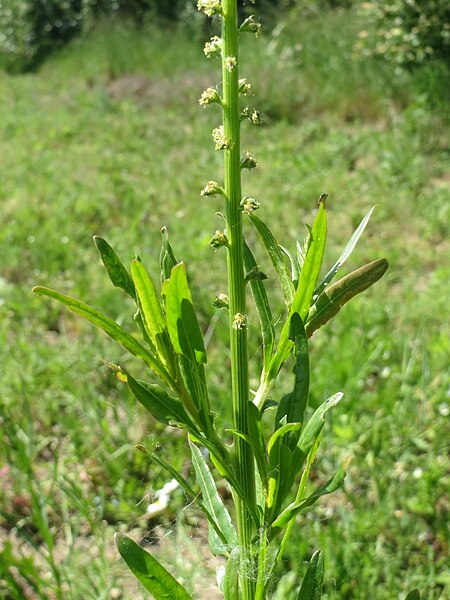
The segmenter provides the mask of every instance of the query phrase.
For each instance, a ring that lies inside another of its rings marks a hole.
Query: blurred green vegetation
[[[93,233],[106,237],[126,262],[138,253],[157,270],[160,226],[167,225],[177,257],[187,261],[195,300],[209,343],[209,381],[220,424],[230,425],[226,317],[211,304],[226,283],[224,256],[206,245],[219,223],[220,200],[203,199],[198,195],[207,179],[221,179],[221,156],[213,153],[210,131],[220,120],[213,110],[199,109],[197,99],[204,87],[217,81],[217,64],[203,60],[201,29],[136,27],[120,22],[100,25],[54,54],[36,73],[1,76],[0,301],[1,394],[0,594],[8,598],[140,598],[112,547],[112,530],[134,528],[139,536],[161,541],[155,547],[199,598],[213,598],[211,564],[203,561],[204,529],[198,515],[176,491],[167,512],[156,520],[147,520],[144,510],[168,477],[134,450],[135,442],[158,448],[190,477],[182,439],[147,418],[101,361],[130,362],[109,340],[60,307],[32,296],[31,286],[42,283],[81,298],[122,322],[131,322],[131,306],[110,286],[91,240]],[[244,192],[261,200],[261,215],[287,247],[304,236],[304,222],[311,223],[319,194],[330,193],[328,267],[369,206],[379,205],[348,269],[377,256],[386,256],[392,265],[385,279],[312,337],[313,403],[341,389],[346,396],[329,421],[313,478],[324,478],[343,456],[354,456],[344,492],[323,500],[311,520],[300,520],[284,566],[291,579],[301,572],[314,547],[325,549],[327,565],[326,600],[391,600],[418,586],[427,600],[447,597],[450,589],[449,540],[450,427],[449,244],[450,202],[448,103],[448,71],[437,62],[406,72],[354,53],[354,45],[366,24],[355,10],[327,10],[302,16],[295,8],[258,40],[242,40],[243,75],[252,79],[255,105],[266,115],[263,129],[243,128],[244,145],[258,156],[258,173],[245,175]],[[255,315],[249,368],[255,373],[259,359]],[[255,250],[264,271],[273,276],[261,247]],[[257,243],[250,227],[245,228],[250,242]]]

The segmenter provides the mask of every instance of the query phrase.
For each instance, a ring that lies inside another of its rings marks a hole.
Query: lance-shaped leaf
[[[88,305],[80,301],[45,287],[38,286],[32,289],[34,293],[40,296],[47,296],[60,302],[73,312],[83,317],[101,329],[113,339],[120,344],[132,354],[140,359],[144,362],[164,381],[170,385],[174,383],[170,375],[162,364],[143,346],[114,321]]]
[[[145,328],[152,342],[165,359],[171,353],[164,343],[164,335],[166,327],[165,321],[158,293],[152,280],[149,274],[142,263],[138,260],[133,260],[131,267],[131,273],[136,290],[140,309]]]
[[[302,467],[310,450],[321,432],[325,422],[325,416],[326,412],[339,403],[343,396],[340,391],[329,398],[319,406],[308,421],[301,434],[294,452],[293,467],[291,478],[293,481]]]
[[[335,263],[322,280],[314,292],[314,296],[319,296],[328,284],[333,278],[337,271],[342,266],[352,253],[358,241],[365,229],[376,206],[373,206],[364,217],[352,235],[340,256]]]
[[[136,296],[135,287],[132,278],[120,260],[118,256],[108,242],[99,236],[94,236],[94,242],[97,248],[108,275],[113,285],[121,289],[134,300],[136,300]]]
[[[285,263],[282,252],[274,236],[264,222],[255,215],[249,215],[251,220],[258,232],[265,246],[280,282],[281,287],[287,306],[290,307],[294,297],[294,287],[288,270]]]
[[[181,584],[150,554],[128,537],[119,533],[115,533],[115,541],[119,552],[133,573],[140,582],[153,596],[157,600],[192,600],[192,598]]]
[[[311,237],[306,256],[301,271],[299,283],[291,307],[290,314],[297,312],[304,323],[308,314],[313,293],[322,264],[327,232],[327,223],[326,218],[325,201],[319,203],[319,209],[311,231]],[[289,338],[289,321],[287,321],[282,330],[277,350],[270,364],[267,380],[272,381],[276,378],[283,364],[289,356],[293,346],[293,342]]]
[[[270,535],[270,540],[293,519],[301,512],[308,507],[312,505],[321,497],[335,491],[343,485],[346,474],[347,463],[344,463],[338,470],[325,484],[314,491],[310,496],[299,502],[291,503],[277,518],[272,524]]]
[[[310,376],[309,365],[308,344],[305,329],[301,318],[298,313],[293,313],[290,320],[290,325],[289,338],[294,341],[296,360],[293,372],[295,378],[293,391],[282,398],[279,404],[275,420],[276,424],[280,423],[284,417],[287,423],[298,422],[303,422],[309,394],[309,384]]]
[[[303,452],[308,453],[314,443],[324,424],[324,419],[326,412],[338,404],[343,396],[343,392],[338,392],[329,398],[318,407],[309,420],[303,430],[298,443],[298,447]]]
[[[227,542],[226,546],[216,533],[215,528],[210,527],[208,539],[211,550],[215,555],[220,554],[227,557],[231,549],[238,545],[236,530],[233,525],[229,514],[218,493],[215,482],[209,469],[200,451],[196,445],[189,441],[191,450],[192,462],[202,494],[204,504],[208,511],[214,519]]]
[[[127,372],[127,380],[129,388],[138,401],[144,406],[156,420],[165,424],[178,424],[198,433],[198,429],[190,418],[181,402],[176,398],[170,395],[160,386],[156,384],[150,384],[144,381],[136,380]]]
[[[298,593],[297,600],[320,600],[322,596],[322,590],[324,575],[324,562],[323,553],[318,550],[313,555],[309,562],[307,570]]]
[[[285,254],[289,261],[291,268],[291,279],[295,288],[297,287],[300,273],[301,269],[300,264],[298,260],[298,255],[292,255],[288,249],[281,245],[280,246],[281,251]]]
[[[272,315],[264,283],[263,281],[253,278],[250,282],[250,286],[260,324],[263,349],[263,364],[266,371],[272,357],[275,337]],[[244,264],[247,272],[251,272],[257,265],[253,255],[249,247],[244,240]]]
[[[267,471],[268,467],[264,437],[261,419],[262,415],[258,408],[253,403],[249,403],[248,408],[249,413],[248,424],[248,434],[244,434],[244,433],[234,429],[227,429],[226,431],[234,434],[243,439],[252,447],[261,481],[265,489],[267,489]]]
[[[310,311],[305,328],[309,338],[316,330],[325,324],[340,311],[341,307],[355,296],[367,289],[379,280],[388,269],[388,261],[383,258],[374,261],[350,273],[335,283],[329,286],[323,291]]]
[[[322,265],[327,234],[327,221],[326,216],[325,201],[320,201],[319,208],[311,232],[311,238],[305,259],[301,270],[299,282],[293,301],[291,312],[298,312],[304,322],[308,314],[313,294]]]
[[[157,453],[149,451],[142,445],[137,445],[136,448],[162,467],[175,479],[184,490],[189,497],[201,510],[221,541],[226,546],[228,542],[211,513],[208,510],[200,498],[199,494],[193,491],[190,485],[179,473],[174,467],[168,463]]]
[[[204,345],[203,338],[193,306],[184,263],[179,263],[172,269],[170,278],[163,283],[163,293],[165,297],[165,304],[167,325],[171,341],[176,352],[199,364],[206,363],[206,353]]]
[[[267,448],[269,460],[268,473],[268,488],[267,501],[268,513],[267,518],[268,522],[272,521],[278,513],[286,495],[292,484],[291,476],[292,470],[293,454],[288,444],[283,440],[292,432],[298,432],[301,428],[301,423],[288,423],[276,430],[269,440]]]
[[[161,280],[162,282],[170,278],[172,268],[176,265],[178,261],[176,259],[171,246],[169,242],[167,228],[163,227],[161,231],[162,238],[162,242],[159,260],[160,260]]]
[[[239,548],[234,548],[231,553],[227,561],[223,580],[221,590],[224,596],[228,600],[239,600],[239,569],[240,555]]]

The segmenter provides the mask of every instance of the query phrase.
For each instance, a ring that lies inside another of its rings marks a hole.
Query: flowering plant
[[[249,151],[241,151],[241,127],[244,120],[259,126],[263,120],[256,108],[241,103],[252,92],[248,80],[240,77],[239,37],[246,33],[259,35],[259,21],[252,15],[239,24],[236,0],[198,0],[198,8],[208,16],[220,19],[223,34],[206,42],[205,55],[221,56],[222,84],[216,88],[210,87],[200,96],[200,106],[219,105],[223,121],[212,133],[215,149],[223,153],[224,182],[208,181],[200,195],[223,198],[225,229],[215,233],[210,242],[213,247],[226,249],[229,293],[218,296],[215,305],[228,311],[231,366],[231,392],[233,421],[225,436],[218,428],[208,393],[207,355],[202,332],[198,322],[184,262],[177,259],[164,227],[159,264],[160,286],[153,279],[138,256],[127,270],[111,246],[101,237],[93,238],[111,282],[136,303],[135,320],[139,336],[125,330],[118,323],[83,302],[47,288],[35,287],[35,294],[55,299],[100,328],[146,366],[150,380],[135,378],[133,366],[107,363],[155,419],[167,425],[184,430],[188,438],[192,463],[201,493],[157,453],[141,445],[137,448],[165,469],[202,511],[209,525],[209,544],[213,554],[225,556],[227,568],[219,573],[218,584],[225,599],[264,600],[274,583],[276,567],[283,557],[296,519],[327,494],[343,485],[347,462],[343,463],[329,479],[317,486],[308,480],[318,449],[327,412],[338,404],[344,394],[337,392],[312,412],[308,405],[311,372],[308,347],[311,336],[337,314],[343,305],[380,279],[389,265],[383,258],[367,263],[334,282],[335,276],[352,252],[372,215],[373,208],[366,214],[334,264],[321,276],[327,232],[326,194],[320,195],[317,214],[305,238],[290,251],[279,244],[265,222],[255,213],[261,209],[259,200],[242,194],[241,170],[257,168],[257,161]],[[141,583],[157,599],[185,600],[191,598],[187,590],[150,554],[124,534],[115,535],[118,550]],[[258,235],[277,276],[285,302],[286,316],[277,336],[266,288],[265,277],[244,237],[244,220]],[[247,337],[254,325],[247,318],[247,291],[250,290],[258,317],[262,352],[259,389],[250,390]],[[298,589],[299,600],[320,599],[325,566],[321,550],[314,553]],[[279,398],[276,385],[279,375],[290,361],[293,369],[292,390]],[[214,478],[219,475],[231,489],[233,510],[229,511],[218,491]]]

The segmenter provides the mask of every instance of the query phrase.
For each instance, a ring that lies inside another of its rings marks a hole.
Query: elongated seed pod
[[[305,328],[308,338],[312,336],[315,331],[325,324],[340,311],[341,307],[355,296],[367,289],[381,278],[388,268],[388,261],[383,258],[374,261],[357,269],[330,286],[326,287],[310,310]]]

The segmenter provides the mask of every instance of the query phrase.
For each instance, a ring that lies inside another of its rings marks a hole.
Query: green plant
[[[344,304],[379,280],[387,269],[387,260],[379,259],[361,267],[332,284],[334,276],[353,251],[372,214],[372,208],[362,220],[334,265],[320,278],[327,232],[326,195],[320,197],[317,215],[304,240],[291,252],[281,246],[265,223],[255,213],[260,205],[254,198],[241,195],[241,170],[256,168],[256,159],[248,152],[241,153],[240,130],[244,119],[256,125],[262,121],[258,111],[251,106],[240,107],[240,96],[248,97],[252,91],[248,80],[239,78],[239,34],[260,31],[257,20],[250,16],[238,27],[236,0],[199,0],[198,5],[208,16],[220,16],[223,37],[213,37],[206,45],[205,54],[222,56],[222,86],[208,88],[199,99],[202,105],[217,104],[222,108],[223,125],[213,130],[214,146],[224,154],[224,185],[209,181],[201,196],[222,196],[225,206],[225,230],[216,232],[211,241],[212,247],[227,249],[228,293],[219,295],[215,305],[228,311],[231,365],[232,428],[224,432],[217,429],[208,394],[205,344],[194,308],[184,263],[177,260],[164,228],[160,258],[161,291],[154,282],[138,256],[132,261],[130,273],[104,238],[95,237],[95,242],[112,284],[125,292],[137,305],[135,319],[142,341],[105,315],[82,302],[44,287],[33,288],[36,294],[54,298],[101,329],[141,361],[154,374],[151,383],[135,377],[128,367],[109,363],[111,368],[156,420],[187,431],[192,462],[201,491],[200,499],[192,485],[157,453],[140,445],[139,449],[153,461],[164,467],[201,509],[209,523],[209,541],[212,552],[227,557],[227,566],[220,585],[226,599],[263,600],[274,583],[276,568],[285,551],[297,516],[344,483],[346,462],[327,481],[315,486],[308,480],[319,445],[326,413],[342,399],[341,392],[332,395],[313,412],[308,408],[310,377],[308,339],[340,311]],[[157,598],[190,598],[189,594],[157,560],[129,538],[119,533],[115,539],[120,553],[143,585]],[[286,316],[280,331],[276,331],[262,272],[243,235],[243,217],[252,224],[261,239],[280,284],[286,307]],[[249,380],[247,337],[253,326],[247,317],[246,287],[250,287],[259,321],[262,348],[260,384],[252,399]],[[296,596],[302,600],[320,598],[324,571],[322,552],[313,554]],[[235,515],[234,522],[218,492],[210,466],[199,448],[204,446],[217,473],[228,482],[232,492]],[[275,385],[286,363],[293,358],[293,389],[280,398]]]
[[[368,23],[373,23],[375,27],[373,32],[364,30],[359,35],[360,39],[356,47],[365,53],[389,60],[397,64],[409,67],[431,62],[437,59],[445,61],[450,50],[450,9],[448,3],[444,0],[393,0],[385,1],[373,0],[361,4],[361,9]]]

